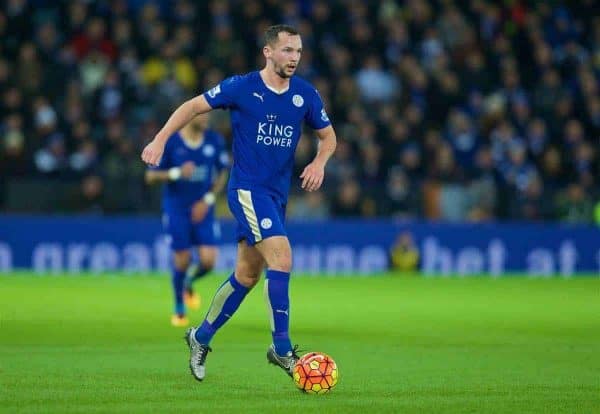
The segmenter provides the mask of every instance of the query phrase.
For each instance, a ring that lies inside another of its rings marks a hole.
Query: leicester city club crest
[[[297,94],[293,96],[292,100],[293,104],[297,107],[301,107],[304,103],[304,99],[299,95]]]

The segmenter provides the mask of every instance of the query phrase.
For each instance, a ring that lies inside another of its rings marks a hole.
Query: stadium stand
[[[296,184],[289,211],[291,217],[326,217],[379,216],[455,220],[516,220],[592,222],[594,206],[600,199],[600,18],[591,11],[595,1],[463,1],[257,0],[169,1],[121,0],[91,1],[5,0],[0,11],[0,205],[2,211],[117,213],[158,212],[159,197],[143,183],[144,166],[139,159],[140,150],[178,104],[232,74],[245,72],[262,65],[260,33],[269,25],[282,22],[299,27],[306,47],[298,74],[311,80],[320,90],[341,141],[328,169],[324,190],[318,195],[303,195]],[[314,152],[316,144],[307,130],[297,152],[297,174]],[[214,115],[214,127],[230,137],[225,112]]]

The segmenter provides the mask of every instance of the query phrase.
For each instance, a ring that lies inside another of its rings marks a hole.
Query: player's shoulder
[[[315,86],[309,81],[297,75],[294,75],[293,80],[293,87],[294,91],[301,94],[306,96],[311,97],[319,96],[319,93]]]
[[[223,80],[222,83],[225,86],[238,87],[242,87],[252,83],[256,81],[256,76],[258,72],[254,71],[255,72],[251,72],[243,74],[237,74],[229,77]]]
[[[165,151],[171,150],[171,149],[176,147],[181,144],[181,136],[179,131],[174,132],[167,141],[165,145]]]
[[[294,75],[293,80],[294,84],[294,88],[301,90],[311,91],[316,91],[315,87],[311,82],[304,78],[300,76],[296,75]]]

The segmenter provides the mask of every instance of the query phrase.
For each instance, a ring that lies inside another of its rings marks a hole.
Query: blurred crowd
[[[600,20],[591,0],[570,1],[470,0],[242,0],[111,0],[99,1],[3,0],[0,15],[0,208],[6,212],[17,208],[14,200],[29,199],[31,211],[45,204],[49,210],[108,213],[155,211],[158,199],[143,183],[144,166],[139,160],[139,151],[181,102],[215,85],[225,77],[263,67],[262,33],[270,24],[285,23],[296,26],[302,34],[304,50],[298,74],[316,84],[338,133],[338,150],[328,166],[324,190],[303,195],[295,180],[288,216],[302,218],[387,216],[402,219],[488,220],[493,219],[592,222],[594,206],[600,199]],[[315,154],[316,142],[310,131],[305,130],[297,152],[296,177]],[[212,124],[230,140],[227,112],[215,111]],[[48,196],[52,202],[35,201]]]

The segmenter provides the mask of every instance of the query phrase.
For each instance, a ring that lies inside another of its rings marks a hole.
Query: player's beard
[[[291,77],[294,74],[287,74],[285,71],[287,67],[287,65],[281,65],[275,64],[275,72],[279,77],[283,79],[287,79]]]

